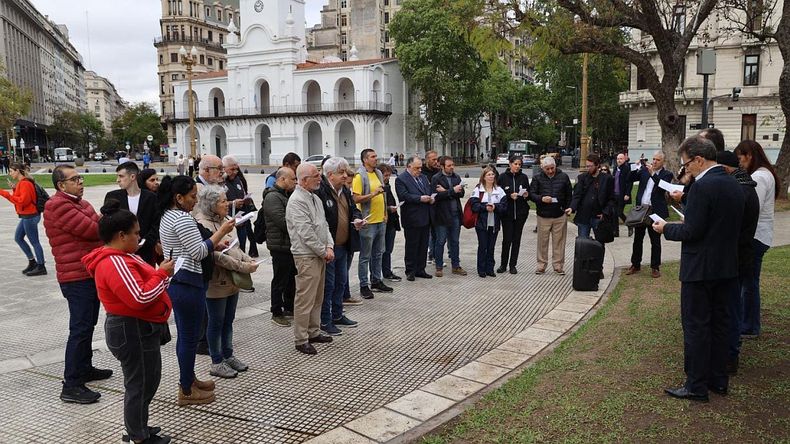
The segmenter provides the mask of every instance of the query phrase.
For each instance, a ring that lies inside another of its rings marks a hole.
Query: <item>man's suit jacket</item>
[[[613,171],[613,179],[617,171],[620,171],[619,182],[619,189],[615,189],[618,204],[622,205],[626,203],[624,199],[625,196],[629,196],[629,202],[631,201],[632,187],[633,182],[630,178],[631,172],[630,162],[625,162]]]
[[[738,241],[744,212],[745,198],[740,186],[735,179],[728,175],[722,167],[714,167],[690,187],[683,223],[665,224],[664,235],[667,240],[681,241],[680,282],[692,282],[734,278],[738,276]]]
[[[141,194],[137,214],[137,218],[140,225],[140,234],[141,238],[146,240],[145,244],[138,250],[137,254],[145,260],[150,261],[154,255],[154,248],[159,239],[159,228],[161,217],[156,196],[153,192],[146,190],[141,190]],[[129,211],[128,200],[128,195],[126,190],[120,189],[108,192],[105,197],[105,204],[110,199],[118,200],[121,204],[121,208]]]
[[[404,228],[416,228],[425,227],[430,224],[430,216],[431,204],[421,202],[420,197],[424,195],[430,196],[432,193],[426,176],[421,174],[416,178],[411,175],[408,170],[400,174],[395,181],[395,189],[399,200],[404,203],[401,209],[401,223]]]
[[[636,200],[633,203],[637,205],[641,204],[649,180],[654,180],[654,185],[651,196],[650,203],[653,212],[665,219],[669,217],[669,212],[666,199],[666,191],[657,187],[661,179],[671,183],[674,177],[672,173],[663,168],[660,172],[651,176],[646,166],[639,169],[631,173],[631,179],[640,181],[639,183]]]

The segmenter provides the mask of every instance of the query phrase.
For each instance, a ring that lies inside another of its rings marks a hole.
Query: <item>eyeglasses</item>
[[[696,156],[686,162],[681,164],[682,167],[684,168],[688,166],[689,164],[695,160],[696,160]]]
[[[66,182],[79,183],[84,181],[84,177],[80,175],[77,175],[70,178],[62,180],[61,182]]]

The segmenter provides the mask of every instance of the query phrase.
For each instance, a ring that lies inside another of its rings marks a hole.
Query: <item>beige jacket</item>
[[[313,193],[298,185],[289,198],[286,210],[286,221],[288,232],[291,242],[291,252],[293,256],[315,256],[323,258],[326,256],[326,249],[335,247],[326,218],[321,200]]]
[[[252,258],[246,254],[240,249],[238,243],[222,255],[219,251],[213,251],[214,263],[214,268],[207,292],[207,298],[223,298],[228,297],[239,292],[239,288],[234,285],[231,274],[231,270],[243,273],[251,273],[255,268]],[[195,216],[197,221],[212,232],[216,232],[221,226],[224,221],[215,214],[207,215],[201,212],[197,212]],[[237,238],[236,228],[222,239],[231,242]]]

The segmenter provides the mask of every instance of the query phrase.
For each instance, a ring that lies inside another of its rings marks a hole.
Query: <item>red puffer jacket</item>
[[[103,245],[99,239],[98,230],[98,224],[99,216],[90,203],[80,198],[59,191],[46,202],[44,216],[44,225],[56,264],[57,279],[59,283],[66,283],[90,279],[91,277],[81,261],[82,257],[94,249]]]

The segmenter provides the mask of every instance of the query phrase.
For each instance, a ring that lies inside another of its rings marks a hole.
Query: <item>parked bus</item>
[[[70,162],[74,161],[73,149],[66,147],[60,147],[54,149],[55,162]]]

